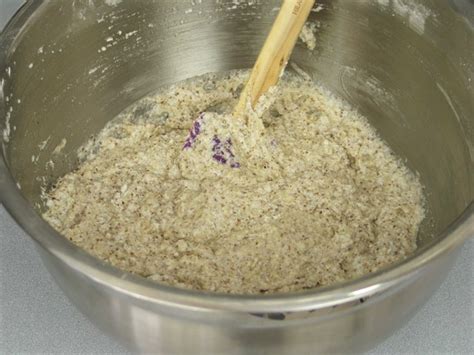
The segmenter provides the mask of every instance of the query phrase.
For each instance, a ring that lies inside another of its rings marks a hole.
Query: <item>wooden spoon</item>
[[[236,117],[244,116],[249,100],[253,109],[259,98],[268,91],[268,89],[277,83],[286,66],[300,32],[316,0],[284,0],[276,19],[254,66],[249,79],[244,88],[240,96],[239,101],[233,112]],[[241,167],[239,163],[235,162],[230,140],[226,141],[216,137],[213,143],[214,159],[222,164],[229,164],[233,168]],[[198,136],[201,132],[203,122],[205,118],[205,112],[202,112],[194,122],[184,143],[183,150],[192,148]]]
[[[252,108],[254,108],[260,97],[267,92],[269,88],[273,86],[277,83],[285,68],[300,33],[316,0],[284,0],[280,10],[276,19],[254,66],[249,79],[240,96],[239,101],[234,110],[234,114],[237,118],[244,113],[248,102],[250,101]]]

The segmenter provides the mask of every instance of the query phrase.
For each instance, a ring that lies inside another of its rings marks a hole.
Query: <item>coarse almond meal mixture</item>
[[[74,171],[64,176],[47,195],[45,219],[74,243],[94,255],[121,269],[164,283],[194,289],[239,294],[271,293],[303,290],[348,280],[372,272],[406,257],[415,250],[418,227],[424,216],[422,187],[416,176],[410,172],[379,137],[365,119],[314,84],[286,74],[280,84],[255,111],[249,111],[247,119],[237,119],[228,113],[236,103],[248,72],[232,72],[218,76],[210,74],[183,82],[141,100],[108,124],[98,136],[82,148],[83,163]]]

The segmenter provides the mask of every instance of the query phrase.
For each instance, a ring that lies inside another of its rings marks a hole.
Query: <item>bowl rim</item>
[[[0,199],[6,209],[20,227],[42,248],[76,272],[85,276],[91,280],[122,294],[128,298],[151,302],[160,306],[200,311],[218,310],[249,313],[254,312],[302,312],[331,307],[355,301],[399,287],[416,276],[435,259],[456,249],[467,239],[474,235],[474,201],[472,200],[460,216],[443,231],[428,245],[418,250],[406,259],[374,273],[341,284],[295,293],[263,295],[234,295],[199,291],[164,285],[120,270],[89,254],[65,238],[44,220],[22,194],[8,168],[3,148],[0,161]],[[49,0],[27,0],[11,19],[0,34],[0,65],[6,62],[7,53],[16,37],[31,18],[37,14],[36,9]],[[0,99],[0,109],[4,103]]]

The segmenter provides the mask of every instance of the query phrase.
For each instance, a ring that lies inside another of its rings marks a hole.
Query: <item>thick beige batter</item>
[[[231,108],[236,103],[246,73],[234,73],[220,77],[209,75],[184,82],[139,102],[107,126],[99,136],[80,152],[87,159],[77,170],[63,177],[48,195],[46,219],[74,243],[96,256],[122,269],[168,284],[197,289],[230,293],[266,293],[302,290],[344,281],[372,272],[404,258],[415,250],[418,227],[423,217],[422,188],[416,177],[401,163],[362,117],[310,83],[287,76],[257,111],[264,111],[261,120],[256,112],[249,115],[248,122],[219,113]],[[210,108],[214,113],[205,114],[192,124],[200,112]]]

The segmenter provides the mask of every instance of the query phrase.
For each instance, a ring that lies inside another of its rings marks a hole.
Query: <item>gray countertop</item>
[[[39,353],[60,354],[126,354],[127,350],[97,330],[68,300],[54,282],[42,264],[34,248],[34,243],[16,224],[0,205],[0,354],[15,354],[20,353],[35,354]],[[406,326],[370,353],[379,354],[474,354],[474,240],[469,240],[464,246],[453,269],[442,286]],[[22,0],[0,0],[0,29],[23,1]]]

